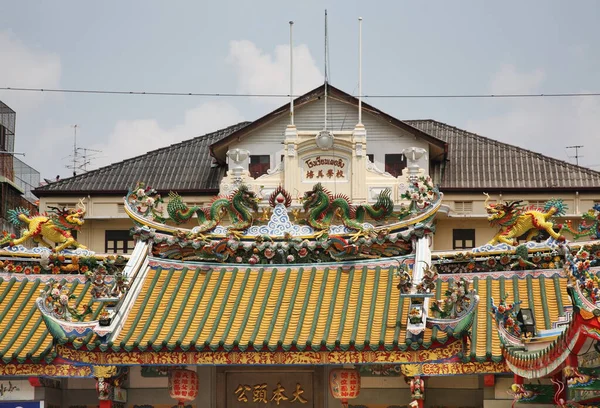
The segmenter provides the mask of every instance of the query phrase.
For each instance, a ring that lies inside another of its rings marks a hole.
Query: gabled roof
[[[215,142],[210,148],[211,154],[220,162],[224,162],[225,158],[226,148],[231,142],[239,140],[252,131],[280,117],[289,115],[290,107],[288,102],[277,109],[254,121],[246,127],[230,134],[230,135]],[[440,140],[427,133],[380,110],[368,104],[363,101],[362,106],[363,110],[398,128],[402,129],[424,140],[439,149],[438,155],[445,151],[446,145],[444,141]],[[322,98],[325,94],[325,84],[318,87],[295,99],[294,104],[295,110],[306,104]],[[354,106],[358,107],[358,99],[355,97],[327,83],[328,98],[334,98]]]
[[[65,194],[93,193],[100,194],[123,194],[139,181],[143,181],[159,191],[168,191],[173,190],[181,193],[190,192],[199,193],[203,192],[210,193],[218,192],[220,181],[226,170],[224,166],[212,166],[212,159],[209,154],[209,146],[217,141],[246,126],[250,122],[242,122],[235,125],[163,148],[95,170],[40,187],[34,190],[34,194],[41,196]]]
[[[434,179],[440,183],[441,191],[483,189],[489,191],[498,190],[525,189],[550,190],[561,189],[600,190],[600,172],[578,166],[512,145],[501,142],[436,121],[430,120],[408,120],[404,122],[448,143],[447,163],[432,163],[431,171]]]

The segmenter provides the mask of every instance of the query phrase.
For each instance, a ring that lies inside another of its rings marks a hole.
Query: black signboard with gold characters
[[[321,406],[321,401],[315,401],[314,385],[316,378],[313,370],[299,371],[272,371],[262,370],[260,371],[230,371],[224,372],[219,376],[221,381],[220,388],[225,391],[219,408],[317,408]]]

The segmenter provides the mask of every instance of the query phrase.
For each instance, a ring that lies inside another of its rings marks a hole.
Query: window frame
[[[248,160],[249,160],[248,170],[252,178],[257,178],[267,173],[267,172],[271,167],[271,156],[267,154],[268,155],[250,155]],[[259,162],[253,164],[253,157],[254,159],[258,158]],[[258,169],[253,171],[253,166],[259,167]],[[261,160],[267,160],[264,162]]]
[[[403,154],[395,153],[385,154],[384,165],[385,171],[395,177],[398,177],[402,175],[402,171],[407,167],[407,162],[406,158]],[[393,161],[392,159],[397,159]]]
[[[131,235],[129,230],[105,230],[105,253],[124,254],[130,253],[133,249],[135,245],[135,241]],[[131,248],[129,245],[131,242]]]
[[[476,230],[473,228],[456,228],[452,230],[452,244],[453,250],[466,250],[474,248],[476,245]],[[467,243],[468,240],[472,241],[472,246],[468,246]],[[456,241],[461,241],[462,245],[456,245]]]

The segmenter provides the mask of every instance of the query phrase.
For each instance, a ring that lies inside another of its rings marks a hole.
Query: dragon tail
[[[170,200],[167,206],[167,211],[171,220],[178,224],[184,223],[191,218],[194,214],[199,213],[201,209],[197,206],[189,207],[184,203],[182,198],[177,193],[169,192],[169,198]]]
[[[553,207],[556,211],[553,216],[561,216],[565,214],[568,208],[566,204],[565,205],[562,199],[551,198],[551,199],[546,202],[544,206],[544,211],[549,212]]]
[[[375,220],[383,220],[392,215],[394,208],[394,203],[391,197],[391,190],[387,188],[381,192],[378,197],[377,200],[373,206],[361,206],[369,215],[369,216]],[[364,212],[362,215],[364,216]]]
[[[1,231],[0,234],[0,247],[4,246],[10,243],[10,242],[14,237],[15,236],[11,236],[11,234],[6,231]]]
[[[13,224],[13,225],[18,226],[21,224],[21,220],[19,218],[20,215],[24,215],[29,218],[30,214],[29,210],[24,208],[19,207],[15,209],[9,209],[7,212],[7,220]]]

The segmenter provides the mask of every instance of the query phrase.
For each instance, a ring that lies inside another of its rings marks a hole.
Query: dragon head
[[[262,200],[256,196],[255,192],[250,190],[248,186],[242,184],[238,189],[233,195],[238,197],[241,199],[241,203],[247,207],[257,212],[258,210],[258,203]]]
[[[493,225],[503,224],[510,221],[517,215],[518,211],[521,206],[522,201],[514,201],[503,203],[488,204],[490,198],[488,194],[484,193],[486,195],[486,199],[484,205],[486,209],[488,216],[488,221]]]
[[[299,200],[303,203],[304,210],[306,211],[310,208],[316,207],[324,198],[329,198],[331,201],[331,195],[328,190],[323,187],[321,183],[316,183],[311,190],[305,192],[303,197]]]
[[[83,218],[86,212],[86,208],[82,198],[81,198],[75,208],[67,208],[63,207],[62,209],[55,207],[48,207],[55,212],[62,224],[72,229],[76,229],[84,224],[84,220]]]

